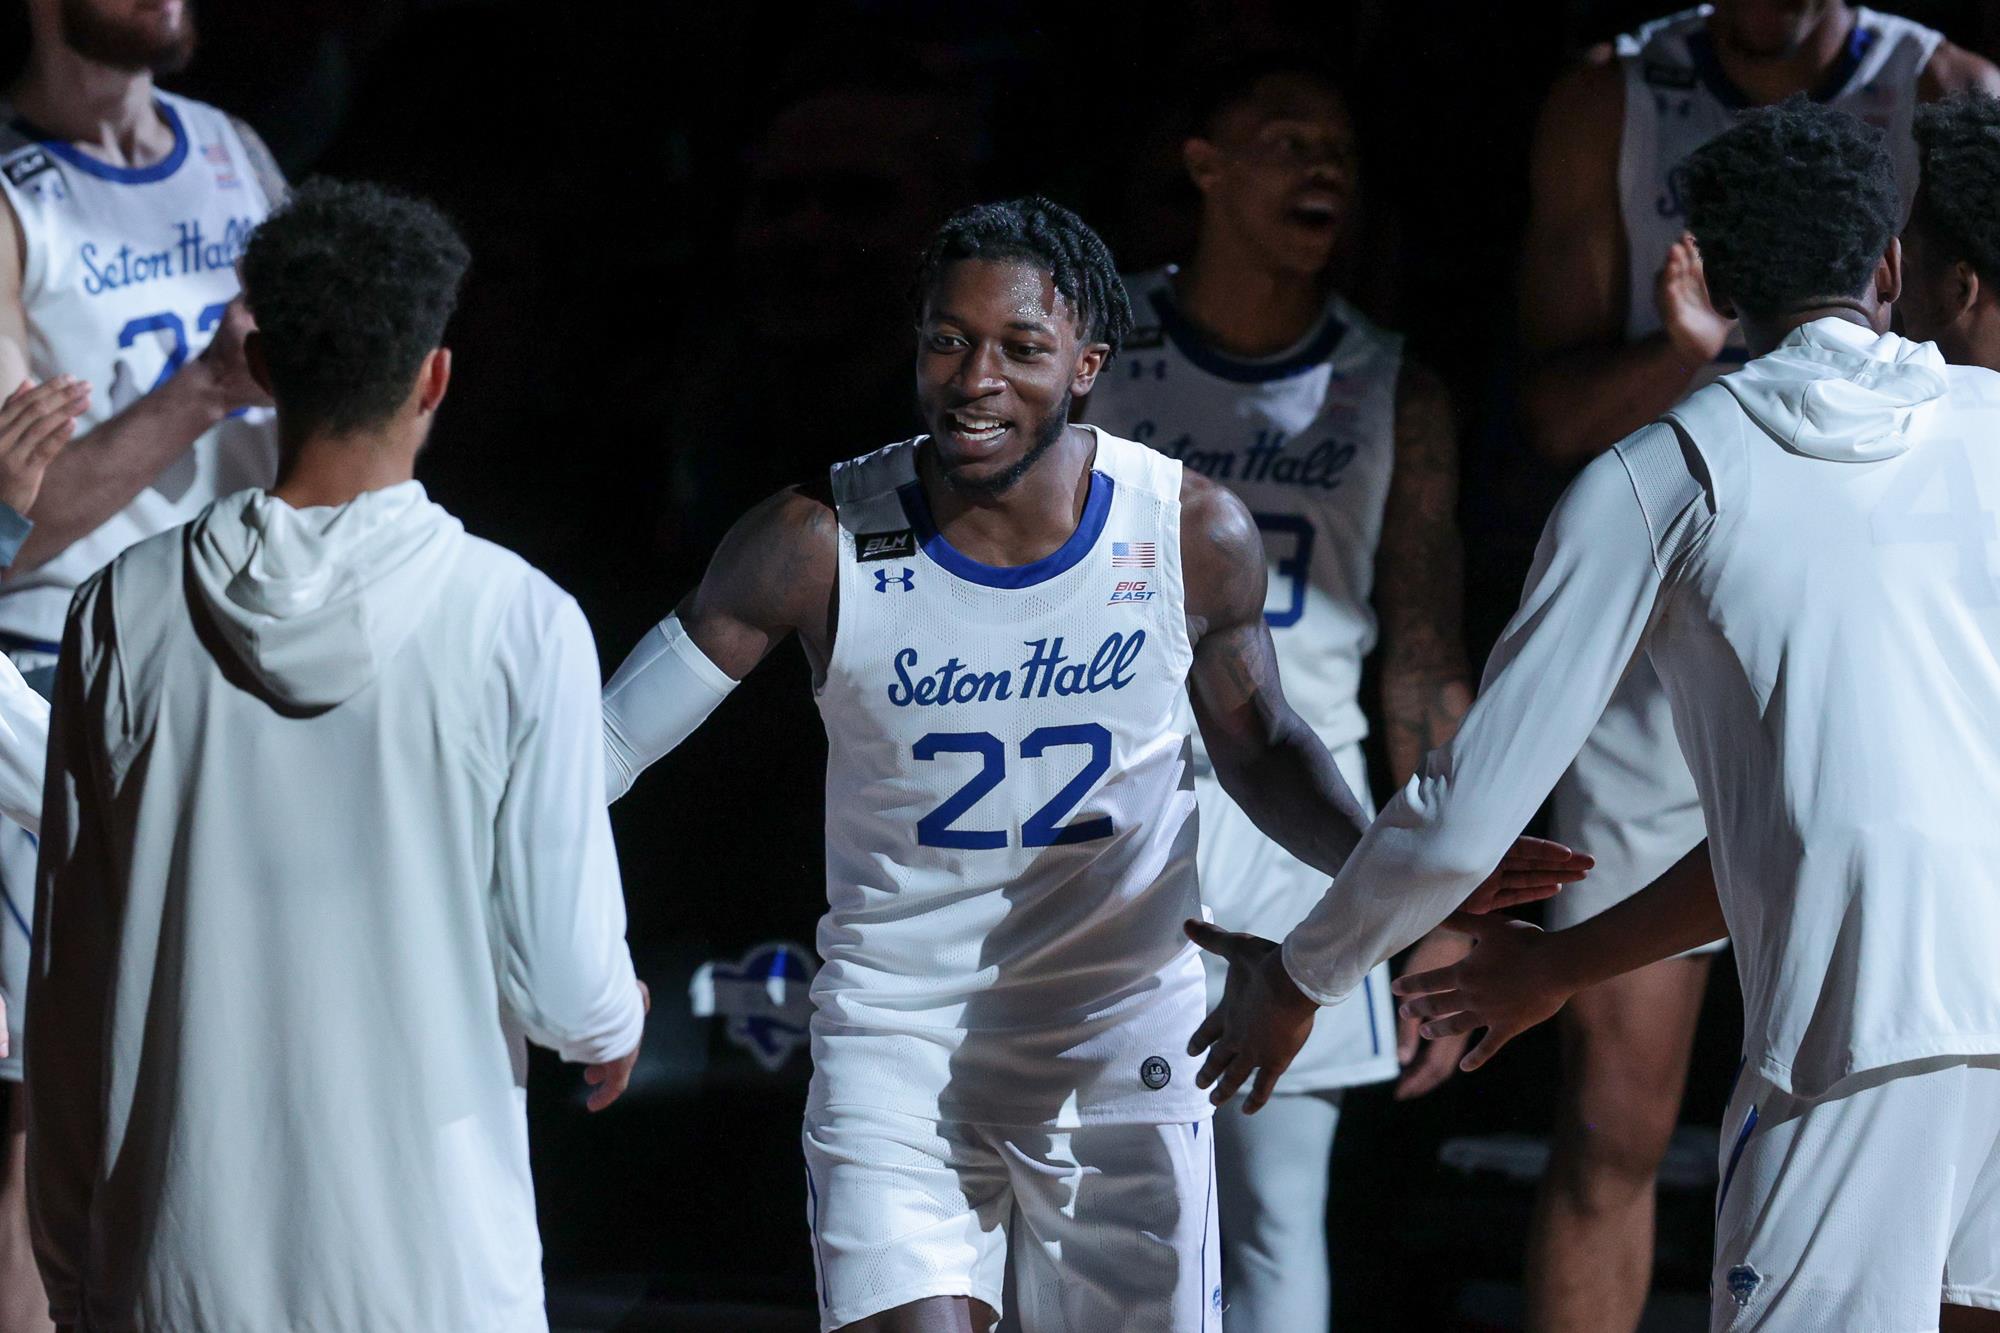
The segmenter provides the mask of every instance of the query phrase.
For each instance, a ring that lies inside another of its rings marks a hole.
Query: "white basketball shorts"
[[[828,1331],[923,1298],[966,1295],[1010,1316],[1004,1325],[1031,1333],[1092,1333],[1120,1329],[1197,1333],[1219,1331],[1221,1298],[1211,1125],[1207,1120],[1166,1124],[1110,1124],[1058,1130],[941,1122],[874,1108],[841,1105],[810,1113],[803,1135],[821,1327]]]
[[[2000,1310],[2000,1058],[1905,1064],[1856,1076],[1839,1093],[1809,1102],[1779,1091],[1751,1069],[1741,1074],[1725,1120],[1711,1297],[1715,1333],[1930,1333],[1938,1328],[1940,1303]]]

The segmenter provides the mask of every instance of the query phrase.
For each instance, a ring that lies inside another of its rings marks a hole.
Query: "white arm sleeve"
[[[1351,991],[1377,962],[1413,942],[1461,905],[1498,863],[1578,752],[1641,644],[1661,585],[1653,522],[1626,457],[1610,452],[1589,465],[1565,493],[1544,531],[1521,605],[1491,656],[1479,696],[1450,744],[1435,751],[1374,823],[1325,895],[1283,943],[1284,966],[1301,989],[1321,1003],[1332,1003]],[[1680,455],[1671,427],[1652,425],[1633,438],[1659,448]]]
[[[11,661],[0,655],[0,813],[33,833],[39,833],[42,808],[44,767],[47,759],[50,710],[48,703],[27,684]]]
[[[607,801],[615,801],[626,793],[644,770],[673,749],[707,718],[738,683],[713,664],[691,639],[676,616],[670,616],[648,632],[621,665],[602,692]]]

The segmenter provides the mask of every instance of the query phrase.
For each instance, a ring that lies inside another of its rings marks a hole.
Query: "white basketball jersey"
[[[1727,130],[1751,103],[1723,72],[1705,23],[1712,7],[1704,5],[1654,22],[1617,39],[1615,49],[1624,76],[1625,106],[1619,166],[1619,189],[1628,256],[1628,339],[1643,338],[1662,328],[1653,292],[1668,250],[1687,228],[1679,174],[1689,153]],[[1854,26],[1840,56],[1812,96],[1885,131],[1905,217],[1917,182],[1916,150],[1911,130],[1920,76],[1941,41],[1941,34],[1903,18],[1856,8]],[[1738,335],[1699,384],[1743,362],[1747,354]]]
[[[829,740],[826,823],[829,909],[819,928],[813,1028],[813,1105],[866,1104],[921,1116],[1015,1125],[1195,1121],[1209,1113],[1185,1045],[1204,1014],[1203,968],[1180,926],[1199,910],[1186,679],[1191,663],[1180,562],[1180,464],[1100,431],[1083,519],[1063,547],[1027,567],[994,568],[965,557],[938,532],[914,468],[921,437],[833,468],[839,527],[838,628],[819,703]]]
[[[1127,278],[1135,325],[1132,337],[1090,394],[1089,415],[1107,429],[1149,445],[1235,492],[1249,506],[1263,535],[1269,566],[1266,608],[1288,701],[1332,749],[1364,738],[1368,725],[1358,697],[1363,660],[1376,642],[1377,624],[1370,598],[1394,453],[1395,398],[1403,347],[1401,336],[1378,329],[1339,297],[1330,298],[1323,320],[1297,346],[1275,357],[1248,361],[1224,356],[1207,343],[1174,303],[1171,267]]]
[[[250,232],[271,208],[236,129],[225,113],[201,103],[159,91],[158,107],[174,134],[174,148],[156,164],[134,168],[113,167],[6,114],[0,128],[0,188],[20,222],[25,247],[22,283],[31,373],[39,379],[67,371],[92,383],[91,409],[78,422],[79,435],[144,396],[205,348],[239,286],[234,268]],[[17,647],[22,639],[57,640],[74,587],[132,543],[190,519],[217,496],[273,481],[276,464],[274,425],[268,409],[250,409],[208,431],[115,517],[49,562],[0,588],[0,646]]]

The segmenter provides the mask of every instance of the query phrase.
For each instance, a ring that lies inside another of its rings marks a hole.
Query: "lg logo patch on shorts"
[[[1157,1091],[1166,1087],[1171,1080],[1172,1070],[1168,1061],[1163,1057],[1155,1056],[1146,1059],[1142,1064],[1140,1070],[1141,1081],[1148,1089]]]

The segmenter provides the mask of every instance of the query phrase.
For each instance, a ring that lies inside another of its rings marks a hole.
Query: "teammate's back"
[[[440,337],[467,256],[436,211],[370,188],[322,182],[306,187],[254,237],[244,270],[285,435],[283,480],[215,502],[192,524],[137,543],[80,589],[66,629],[44,825],[29,1022],[31,1211],[56,1322],[135,1330],[371,1329],[392,1333],[546,1329],[524,1104],[525,1036],[574,1060],[628,1069],[642,1017],[604,801],[598,662],[577,606],[519,558],[469,536],[410,476],[450,374]]]
[[[1935,347],[1823,319],[1670,414],[1694,441],[1707,471],[1715,525],[1684,554],[1651,644],[1672,699],[1682,744],[1698,774],[1733,940],[1762,965],[1743,968],[1752,1049],[1768,1050],[1766,1076],[1810,1096],[1851,1072],[1956,1049],[1946,1037],[2000,1033],[2000,1001],[1977,958],[2000,915],[1994,876],[2000,845],[1990,813],[2000,793],[2000,590],[1985,556],[1993,519],[1981,499],[2000,494],[2000,375],[1975,367],[1946,367]]]

